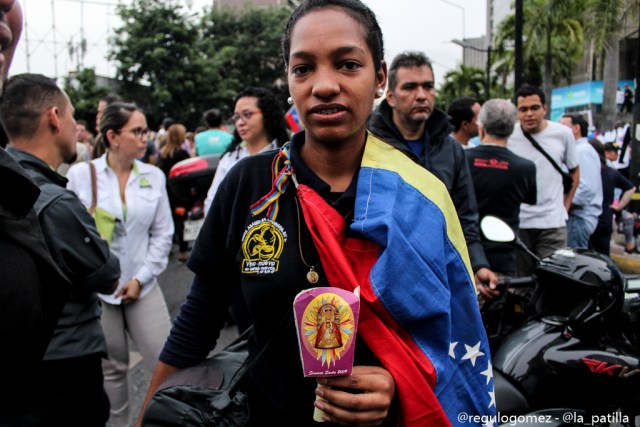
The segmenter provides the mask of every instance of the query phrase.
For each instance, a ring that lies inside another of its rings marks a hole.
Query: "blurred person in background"
[[[208,109],[203,115],[203,118],[208,127],[208,129],[197,134],[195,138],[195,151],[197,156],[201,156],[207,154],[220,154],[224,153],[234,137],[226,131],[222,129],[222,114],[220,110],[216,108]]]
[[[168,128],[166,136],[166,142],[160,150],[157,165],[163,172],[168,179],[171,168],[177,163],[191,157],[189,153],[182,148],[183,143],[186,138],[186,129],[184,125],[180,124],[173,124]],[[176,204],[175,199],[170,191],[168,193],[175,229],[175,235],[179,248],[178,261],[185,262],[188,257],[188,242],[184,240],[184,224],[185,216],[176,214]]]
[[[588,141],[598,154],[600,161],[603,196],[602,201],[602,212],[599,216],[596,228],[589,240],[590,246],[598,252],[608,256],[610,255],[610,245],[613,229],[614,217],[617,215],[623,216],[623,212],[630,215],[633,220],[632,215],[623,210],[627,206],[636,190],[632,182],[615,169],[607,165],[604,145],[598,139],[589,139]],[[633,235],[631,229],[631,240],[630,244],[627,243],[625,249],[627,253],[633,253],[637,251],[633,242]],[[616,189],[621,193],[621,197],[615,197]]]
[[[211,186],[208,192],[205,202],[205,214],[208,212],[218,187],[230,168],[243,158],[248,156],[279,147],[289,139],[289,129],[284,117],[284,113],[274,94],[268,89],[257,87],[250,87],[237,94],[234,100],[234,113],[231,119],[235,126],[233,138],[221,157]]]
[[[91,158],[93,159],[101,157],[106,151],[106,147],[101,135],[100,130],[100,125],[101,119],[107,106],[113,103],[118,102],[124,102],[124,100],[121,96],[117,94],[111,93],[100,99],[98,103],[96,115],[96,129],[97,135],[94,141],[93,149],[91,154]]]
[[[450,117],[450,123],[455,127],[450,135],[466,149],[476,146],[471,144],[471,140],[478,135],[478,117],[481,107],[480,103],[474,97],[460,97],[453,100],[449,106],[447,113]]]

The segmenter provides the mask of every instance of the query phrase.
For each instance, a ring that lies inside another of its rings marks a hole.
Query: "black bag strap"
[[[267,341],[263,348],[252,358],[248,357],[242,369],[238,371],[232,381],[233,383],[231,387],[232,390],[236,390],[242,385],[247,384],[253,374],[255,368],[267,352],[271,347],[276,338],[280,336],[285,329],[286,321],[293,314],[293,307],[291,307],[280,321],[273,334]],[[255,333],[253,324],[248,329],[243,332],[230,346],[244,340],[247,342],[252,339]]]
[[[531,134],[524,130],[521,125],[522,131],[524,135],[531,143],[536,149],[540,151],[543,155],[562,176],[567,176],[570,175],[561,169],[561,168],[551,157],[540,145],[533,137]]]

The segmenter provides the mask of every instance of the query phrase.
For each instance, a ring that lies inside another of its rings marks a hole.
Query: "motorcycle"
[[[214,154],[184,159],[177,163],[171,168],[167,182],[169,195],[172,203],[175,216],[181,219],[184,224],[183,239],[188,242],[195,240],[204,221],[204,202],[216,171],[220,155]]]
[[[494,338],[492,352],[496,407],[501,417],[533,417],[537,423],[518,423],[518,425],[550,425],[539,420],[545,419],[553,425],[611,425],[633,426],[640,410],[640,280],[636,277],[625,277],[610,258],[586,249],[566,248],[558,250],[541,260],[522,244],[508,224],[495,217],[485,217],[481,222],[482,232],[488,240],[513,244],[535,258],[537,263],[532,277],[519,279],[516,284],[528,281],[532,290],[524,304],[524,314],[507,328],[502,325],[501,334]],[[508,282],[503,282],[503,293],[511,293]]]

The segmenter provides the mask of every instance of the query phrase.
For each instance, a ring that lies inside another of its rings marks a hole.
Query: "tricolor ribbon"
[[[256,202],[250,206],[252,216],[258,215],[268,208],[267,213],[267,218],[274,221],[277,216],[279,208],[279,198],[286,190],[289,183],[289,179],[293,174],[293,170],[291,166],[289,144],[285,144],[274,158],[272,169],[272,187],[270,191]]]

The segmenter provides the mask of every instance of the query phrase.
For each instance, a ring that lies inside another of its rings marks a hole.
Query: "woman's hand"
[[[122,303],[127,304],[135,301],[139,299],[142,287],[141,283],[136,279],[132,278],[127,282],[124,285],[115,295],[116,298],[120,296],[122,297]]]
[[[316,394],[324,400],[317,400],[314,405],[324,412],[323,420],[342,425],[379,426],[386,418],[395,393],[395,383],[390,373],[382,367],[368,366],[354,366],[351,376],[321,378],[317,380],[320,385],[316,390]],[[350,388],[358,393],[351,392]]]

